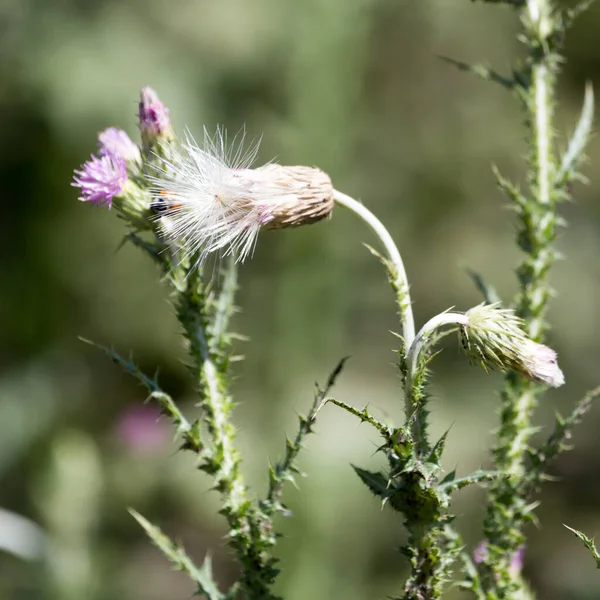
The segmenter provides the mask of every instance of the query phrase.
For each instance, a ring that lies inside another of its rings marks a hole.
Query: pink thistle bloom
[[[134,161],[139,162],[141,159],[140,151],[136,144],[131,140],[125,131],[114,127],[110,127],[101,132],[98,137],[100,147],[99,152],[102,156],[107,155],[115,157],[119,157],[127,161]]]
[[[164,446],[167,441],[169,436],[168,429],[165,423],[159,420],[161,415],[160,411],[155,407],[147,405],[137,405],[128,408],[119,416],[116,427],[116,431],[120,440],[126,448],[133,452],[140,454],[148,454]]]
[[[511,309],[503,309],[497,304],[489,305],[481,304],[465,312],[466,322],[461,324],[460,331],[461,344],[472,364],[479,364],[486,370],[498,370],[504,372],[512,370],[532,381],[554,387],[559,387],[565,383],[564,375],[558,365],[556,352],[550,348],[529,339],[523,328],[523,322]]]
[[[533,380],[554,387],[559,387],[565,383],[564,375],[558,365],[556,352],[552,349],[544,345],[529,340],[522,346],[523,362],[525,366],[524,371],[529,374]]]
[[[81,192],[79,200],[92,203],[98,206],[107,206],[111,209],[113,197],[121,192],[128,179],[125,159],[111,154],[105,154],[99,157],[92,155],[90,160],[83,164],[80,170],[75,170],[75,177],[72,186],[80,188]]]
[[[523,544],[517,551],[512,558],[510,564],[510,571],[513,576],[518,576],[521,572],[523,567],[525,552],[525,547]],[[489,552],[486,541],[482,541],[473,552],[473,559],[475,563],[480,564],[485,562],[488,560]]]

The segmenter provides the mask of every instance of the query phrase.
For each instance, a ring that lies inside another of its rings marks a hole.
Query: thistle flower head
[[[81,192],[79,199],[86,202],[90,202],[99,206],[107,206],[111,208],[113,197],[121,192],[128,179],[125,159],[111,154],[104,154],[99,157],[93,156],[87,162],[83,164],[80,170],[75,170],[75,176],[72,185],[80,188]]]
[[[481,365],[485,370],[514,371],[530,380],[557,388],[564,384],[564,376],[558,365],[555,351],[528,338],[522,327],[522,320],[517,317],[512,310],[502,309],[497,305],[489,305],[481,304],[467,311],[465,323],[460,325],[460,335],[462,346],[471,363]]]
[[[169,439],[169,432],[165,422],[160,420],[161,414],[159,410],[149,405],[139,405],[128,408],[120,415],[116,424],[116,433],[125,447],[135,454],[148,454],[163,448]]]
[[[163,234],[177,243],[190,255],[195,254],[201,264],[212,252],[235,253],[240,262],[252,253],[260,230],[299,226],[317,221],[329,215],[333,207],[333,189],[329,177],[319,169],[299,166],[292,167],[270,164],[254,169],[250,168],[256,157],[258,144],[244,151],[243,136],[228,146],[225,132],[219,129],[213,139],[205,131],[204,142],[202,149],[189,134],[180,148],[169,144],[164,153],[170,159],[162,159],[157,166],[157,175],[151,178],[156,209],[160,216]]]
[[[525,546],[521,545],[511,559],[509,568],[512,576],[516,577],[521,573],[523,566],[525,555]],[[478,564],[485,563],[489,557],[489,549],[486,541],[482,541],[473,552],[473,561]]]
[[[139,128],[144,144],[150,145],[171,132],[171,120],[168,110],[159,98],[156,92],[151,87],[145,87],[141,90],[138,108]]]
[[[99,145],[99,152],[101,156],[108,155],[115,157],[119,157],[126,161],[141,161],[141,155],[138,147],[129,137],[125,131],[114,127],[110,127],[101,132],[98,137]]]

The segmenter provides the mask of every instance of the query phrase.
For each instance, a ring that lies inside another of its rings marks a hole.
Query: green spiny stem
[[[270,591],[278,572],[275,566],[277,561],[267,551],[276,543],[271,522],[248,497],[248,492],[240,469],[241,459],[235,445],[235,429],[230,419],[233,403],[228,392],[228,366],[227,349],[231,336],[226,330],[229,319],[234,310],[234,295],[236,287],[235,268],[232,260],[224,273],[220,294],[205,294],[201,273],[194,258],[175,257],[172,252],[165,252],[162,242],[157,238],[154,243],[145,243],[135,235],[132,241],[151,256],[172,286],[178,319],[189,342],[189,351],[192,361],[190,367],[198,383],[201,414],[200,422],[190,425],[178,411],[172,401],[146,378],[141,379],[182,432],[184,447],[197,453],[200,459],[199,468],[211,475],[214,481],[214,487],[221,495],[223,501],[221,511],[229,526],[228,544],[235,552],[242,571],[240,579],[227,594],[227,599],[237,597],[239,589],[248,600],[281,600]],[[204,425],[208,436],[201,436],[200,424]]]
[[[288,439],[286,443],[285,456],[270,469],[268,491],[266,497],[260,504],[263,513],[269,521],[277,511],[284,511],[285,507],[281,503],[283,489],[286,481],[294,481],[294,474],[299,472],[296,466],[296,462],[306,436],[313,432],[313,426],[320,411],[327,402],[327,396],[334,385],[348,357],[344,357],[330,375],[326,384],[322,389],[318,384],[315,395],[307,417],[299,416],[299,428],[293,440]]]
[[[247,491],[240,469],[241,459],[235,447],[235,429],[230,420],[233,403],[227,392],[227,374],[217,369],[208,338],[208,323],[202,291],[202,281],[197,269],[189,269],[185,277],[185,287],[180,293],[178,305],[178,317],[190,344],[190,353],[193,358],[193,369],[200,385],[202,417],[211,438],[211,451],[205,454],[202,468],[212,475],[215,481],[215,488],[221,493],[223,501],[221,512],[226,518],[230,529],[228,544],[235,549],[242,568],[242,585],[249,598],[276,599],[269,591],[277,572],[273,567],[275,561],[266,552],[259,519],[247,496]]]
[[[440,539],[443,527],[436,523],[423,527],[417,527],[412,530],[408,542],[408,547],[406,551],[409,556],[411,564],[411,575],[406,583],[404,595],[402,600],[417,600],[441,598],[444,581],[442,577],[443,573],[439,567],[441,562],[440,549]]]
[[[193,367],[199,382],[202,396],[200,405],[204,412],[204,419],[211,437],[215,456],[219,458],[219,475],[227,489],[228,501],[235,512],[240,512],[246,503],[246,491],[242,476],[239,470],[240,458],[234,445],[235,431],[229,420],[232,403],[226,392],[226,374],[217,370],[209,346],[207,334],[208,327],[201,290],[201,281],[196,268],[187,274],[187,285],[181,296],[178,308],[178,317],[183,327],[190,344],[190,352],[194,361]]]
[[[549,46],[554,27],[549,0],[529,0],[521,11],[527,41],[531,52],[526,70],[528,76],[521,77],[530,84],[520,92],[528,118],[530,129],[530,173],[531,199],[519,207],[522,229],[519,240],[522,248],[527,254],[518,270],[521,283],[521,291],[518,299],[517,312],[525,321],[525,329],[532,340],[542,342],[545,328],[545,315],[550,292],[546,277],[555,257],[552,247],[555,235],[556,216],[553,189],[555,161],[552,145],[553,141],[552,112],[556,59]],[[496,452],[498,467],[510,473],[520,473],[523,468],[522,462],[531,430],[530,425],[531,413],[536,404],[536,388],[531,384],[510,375],[507,381],[498,446]]]
[[[446,334],[440,332],[440,328],[447,326],[465,325],[467,319],[464,314],[445,312],[437,315],[428,321],[418,332],[409,348],[406,359],[407,369],[407,374],[405,378],[405,415],[417,455],[422,457],[429,449],[427,438],[427,420],[428,412],[426,404],[427,397],[420,382],[424,378],[427,361],[424,357],[433,344]]]
[[[558,195],[554,185],[556,166],[553,144],[553,108],[556,72],[558,63],[557,42],[559,24],[553,12],[551,0],[527,0],[520,10],[525,42],[530,52],[524,68],[516,76],[518,83],[517,94],[522,101],[527,118],[530,151],[529,155],[530,191],[529,197],[516,204],[522,227],[517,242],[526,255],[519,268],[520,292],[517,302],[517,314],[525,320],[525,330],[534,341],[543,342],[546,326],[545,317],[550,291],[547,279],[548,273],[555,259],[553,248],[557,219],[555,206]],[[489,565],[483,567],[482,580],[488,599],[509,597],[522,588],[522,583],[510,572],[510,561],[524,541],[523,526],[532,517],[523,484],[528,443],[533,430],[531,423],[532,413],[537,403],[538,387],[514,374],[507,376],[503,398],[498,439],[494,452],[497,468],[516,477],[501,481],[493,486],[484,527],[490,550]]]

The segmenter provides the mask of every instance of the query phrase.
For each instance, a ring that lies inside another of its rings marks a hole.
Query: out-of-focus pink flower
[[[125,131],[114,127],[110,127],[101,132],[98,136],[100,149],[99,151],[101,155],[107,155],[115,157],[119,157],[127,161],[141,161],[141,155],[138,147],[129,137]]]
[[[155,407],[148,405],[137,405],[127,409],[119,416],[116,427],[118,436],[125,447],[130,451],[141,454],[151,453],[163,447],[169,439],[169,429],[167,423],[160,419],[160,411]]]
[[[510,567],[511,574],[514,576],[520,574],[524,563],[525,547],[523,544],[517,551],[511,560]],[[489,553],[486,541],[482,541],[473,552],[473,559],[475,563],[479,564],[486,561]]]

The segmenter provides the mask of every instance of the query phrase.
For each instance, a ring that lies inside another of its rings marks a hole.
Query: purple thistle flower
[[[128,178],[125,160],[119,156],[107,154],[98,157],[92,155],[90,160],[83,164],[81,170],[75,170],[75,177],[72,186],[81,188],[80,201],[90,202],[99,206],[107,206],[111,208],[113,197],[121,192]]]
[[[129,137],[125,131],[114,127],[110,127],[101,132],[98,137],[100,149],[99,150],[100,156],[109,155],[115,157],[120,157],[127,161],[139,161],[141,158],[139,149]]]
[[[478,564],[483,563],[487,559],[488,553],[487,543],[483,540],[476,548],[473,552],[473,558],[474,562]]]
[[[147,454],[161,449],[169,440],[169,430],[166,423],[160,420],[161,412],[156,407],[145,405],[128,407],[119,417],[116,426],[116,432],[122,444],[131,451],[138,454]]]
[[[523,544],[517,551],[511,560],[510,567],[512,574],[519,574],[522,570],[524,562],[525,552],[525,547]]]
[[[141,91],[139,105],[138,118],[139,116],[139,127],[142,137],[146,141],[153,141],[169,132],[171,127],[171,122],[169,112],[156,93],[151,87],[144,87]]]
[[[525,553],[525,546],[521,545],[511,560],[510,565],[510,571],[513,576],[516,576],[520,574],[523,566]],[[473,552],[473,559],[475,563],[480,564],[488,560],[489,552],[486,541],[482,541]]]

